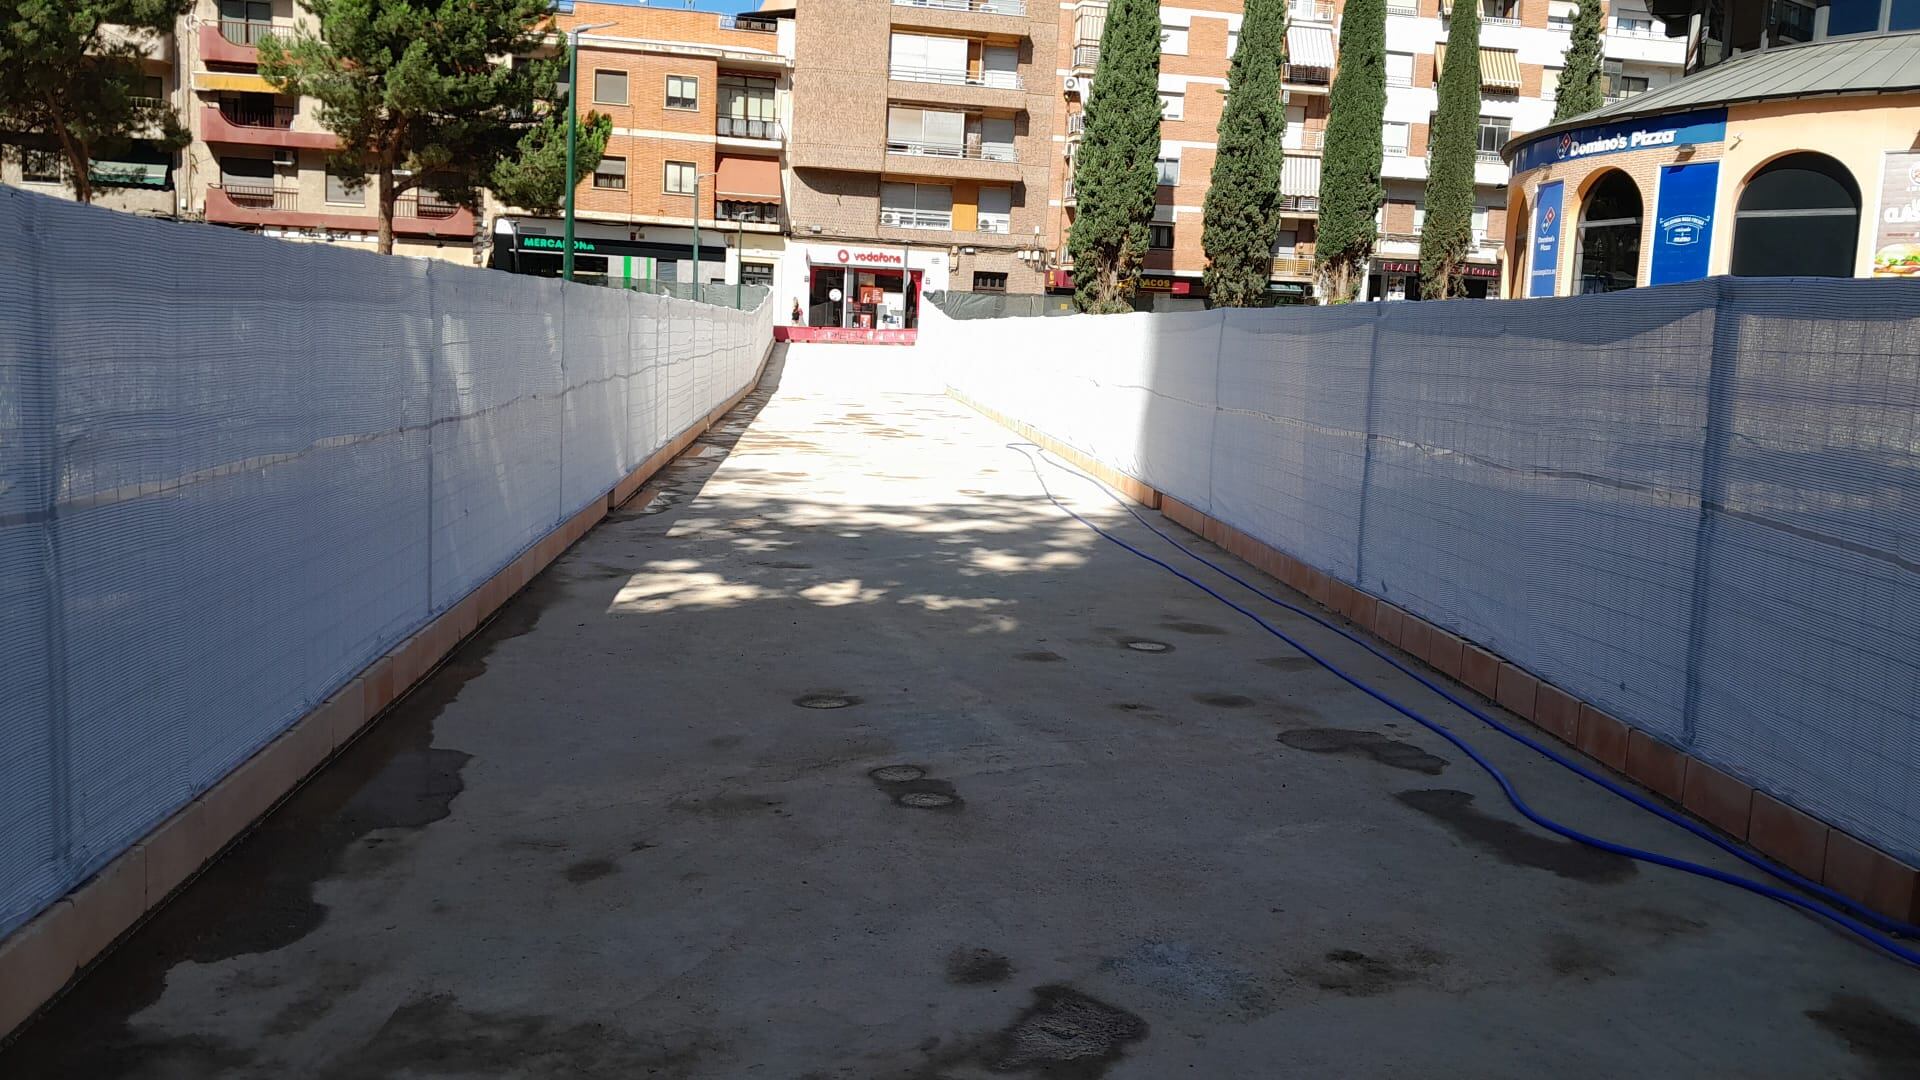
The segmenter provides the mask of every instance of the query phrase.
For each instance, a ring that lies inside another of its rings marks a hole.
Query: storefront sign
[[[1419,275],[1421,270],[1419,261],[1408,260],[1379,260],[1378,265],[1378,272],[1386,274]],[[1498,278],[1498,268],[1494,266],[1468,263],[1460,268],[1461,277],[1493,279]]]
[[[1557,283],[1558,253],[1564,185],[1561,180],[1539,185],[1536,194],[1536,204],[1530,249],[1531,259],[1528,293],[1529,297],[1551,297],[1556,295]]]
[[[877,250],[838,248],[833,255],[833,261],[841,265],[878,266],[900,267],[905,258],[901,250]]]
[[[1192,295],[1193,281],[1164,275],[1142,274],[1138,279],[1138,289],[1146,291],[1158,291],[1180,296]]]
[[[1522,145],[1513,157],[1512,169],[1516,174],[1558,162],[1651,148],[1676,146],[1723,141],[1726,135],[1726,109],[1716,108],[1674,115],[1644,118],[1572,130],[1538,139]]]
[[[1920,153],[1905,151],[1889,151],[1884,155],[1881,190],[1876,227],[1872,275],[1878,277],[1898,277],[1920,280]]]
[[[565,242],[563,237],[553,237],[537,235],[521,234],[519,238],[520,250],[548,250],[565,252]],[[599,250],[594,241],[576,237],[573,243],[574,253],[594,253]]]
[[[1717,189],[1718,161],[1663,166],[1660,172],[1656,222],[1649,280],[1650,285],[1697,280],[1707,276],[1712,234],[1712,224]]]

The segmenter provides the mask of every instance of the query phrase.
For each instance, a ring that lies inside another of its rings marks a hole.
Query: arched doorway
[[[1505,295],[1510,298],[1522,298],[1530,295],[1527,285],[1531,254],[1531,238],[1532,216],[1526,194],[1516,186],[1511,197],[1506,221],[1505,252],[1506,287]]]
[[[1608,292],[1632,288],[1638,284],[1642,226],[1642,199],[1638,188],[1630,176],[1620,170],[1609,170],[1594,183],[1583,201],[1577,232],[1574,264],[1578,278],[1578,291],[1582,293]]]
[[[1740,276],[1854,277],[1861,204],[1860,189],[1848,170],[1839,162],[1819,152],[1796,152],[1769,162],[1750,178],[1737,200],[1730,273]]]

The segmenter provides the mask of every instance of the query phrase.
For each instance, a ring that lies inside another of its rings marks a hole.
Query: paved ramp
[[[1523,824],[1461,755],[1173,577],[1102,542],[1051,505],[1012,436],[940,395],[908,351],[794,346],[742,410],[563,558],[424,686],[143,929],[0,1057],[0,1077],[770,1077],[1897,1076],[1920,1070],[1920,979],[1803,917],[1752,896],[1567,844]],[[1729,860],[1452,714],[1543,809],[1600,834],[1732,868]],[[1406,698],[1440,708],[1407,679],[1299,618],[1275,618]],[[1149,547],[1162,544],[1084,482],[1053,470],[1047,480],[1079,509]]]

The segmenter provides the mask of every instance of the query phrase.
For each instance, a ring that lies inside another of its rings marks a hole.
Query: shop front
[[[800,246],[799,254],[804,260],[804,295],[793,299],[798,316],[776,334],[780,340],[912,344],[917,336],[921,298],[925,290],[946,288],[947,252],[908,248],[810,244]]]
[[[703,282],[731,283],[736,253],[732,247],[733,235],[716,230],[701,230],[696,277],[692,229],[658,226],[626,227],[576,221],[573,246],[575,280],[624,288]],[[557,220],[503,217],[496,221],[489,267],[532,276],[559,277],[562,273],[565,248],[564,223]]]
[[[1197,274],[1180,274],[1163,271],[1147,270],[1138,277],[1134,306],[1139,311],[1163,311],[1196,310],[1204,308],[1207,294],[1203,278]],[[1074,273],[1071,269],[1055,269],[1047,271],[1047,286],[1050,293],[1072,294],[1075,290]]]
[[[1367,286],[1367,298],[1376,301],[1420,300],[1420,264],[1417,260],[1377,259],[1372,263]],[[1490,263],[1468,263],[1463,270],[1464,297],[1481,299],[1498,298],[1500,270],[1497,265]]]

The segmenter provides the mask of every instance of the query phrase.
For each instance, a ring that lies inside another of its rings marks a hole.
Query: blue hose
[[[1028,443],[1010,443],[1006,445],[1026,457],[1048,500],[1070,517],[1104,539],[1178,577],[1249,620],[1355,688],[1438,735],[1464,753],[1498,785],[1516,811],[1541,828],[1596,849],[1718,881],[1800,909],[1839,926],[1893,958],[1920,968],[1920,953],[1889,935],[1920,936],[1920,928],[1887,918],[1784,867],[1780,867],[1717,836],[1707,829],[1600,775],[1518,731],[1423,676],[1356,635],[1310,611],[1284,601],[1192,551],[1152,524],[1103,484],[1068,465],[1049,459],[1044,448]],[[1360,646],[1476,718],[1559,765],[1737,857],[1776,878],[1828,900],[1834,906],[1710,866],[1617,843],[1578,831],[1538,813],[1522,798],[1509,778],[1477,749],[1435,721],[1366,684],[1256,614],[1169,563],[1128,543],[1071,509],[1054,494],[1028,446],[1039,452],[1039,459],[1095,485],[1156,536],[1221,575],[1278,606],[1306,618]]]

